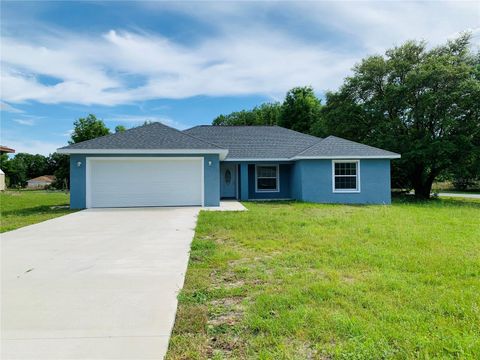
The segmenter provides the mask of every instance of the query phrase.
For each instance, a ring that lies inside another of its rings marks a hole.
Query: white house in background
[[[5,176],[4,172],[0,169],[0,191],[6,190],[5,189],[6,185],[5,184]],[[0,154],[9,153],[15,153],[15,150],[7,147],[5,146],[1,146],[0,144]]]
[[[54,175],[43,175],[45,176],[41,176],[28,180],[27,183],[27,188],[30,189],[42,189],[52,184],[56,179]]]
[[[0,169],[0,191],[6,190],[5,189],[5,176],[4,172]]]

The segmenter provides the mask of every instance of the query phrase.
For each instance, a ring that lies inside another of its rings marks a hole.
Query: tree
[[[275,125],[279,122],[282,106],[278,103],[265,103],[250,110],[244,110],[236,112],[233,112],[227,115],[220,115],[213,120],[213,125]]]
[[[34,155],[26,153],[18,153],[13,158],[9,159],[2,156],[2,169],[9,180],[9,186],[15,187],[17,186],[22,187],[26,185],[27,180],[44,175],[48,172],[48,162],[45,156],[38,154]]]
[[[96,115],[90,114],[85,118],[80,118],[74,122],[74,129],[72,134],[69,143],[72,144],[92,139],[110,134],[110,131],[102,120],[96,118]]]
[[[55,152],[55,153],[50,154],[48,158],[47,158],[49,170],[49,174],[53,174],[56,178],[55,182],[51,186],[58,189],[69,189],[69,182],[70,164],[69,155],[64,154],[60,154]]]
[[[115,128],[115,133],[123,132],[126,131],[126,127],[122,125],[117,125]]]
[[[385,56],[370,56],[354,67],[352,76],[347,78],[338,92],[328,93],[326,106],[322,110],[322,121],[319,131],[347,138],[400,153],[402,158],[393,162],[393,181],[405,180],[415,191],[415,195],[420,198],[429,198],[434,180],[440,175],[478,164],[479,149],[478,140],[480,128],[480,55],[472,54],[469,45],[471,35],[465,34],[443,45],[429,50],[424,42],[409,41],[401,46],[386,51]]]
[[[286,97],[283,103],[279,125],[290,129],[308,134],[312,132],[314,125],[319,121],[319,117],[321,106],[320,100],[316,96],[312,87],[296,87],[287,92]]]

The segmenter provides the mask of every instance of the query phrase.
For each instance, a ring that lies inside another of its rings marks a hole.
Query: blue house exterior
[[[116,157],[116,155],[110,154],[72,154],[70,157],[70,207],[73,209],[80,209],[87,208],[86,199],[86,168],[87,158],[112,157]],[[204,187],[205,201],[204,206],[218,206],[220,201],[219,182],[219,156],[215,154],[200,154],[190,156],[200,157],[204,159]],[[163,155],[141,154],[128,154],[123,157],[139,158],[140,157],[152,157],[173,158],[181,156],[179,155]]]
[[[295,163],[293,174],[293,178],[292,197],[299,200],[309,202],[334,203],[363,204],[391,204],[390,171],[390,159],[359,159],[360,169],[359,192],[334,192],[332,182],[332,160],[300,160]]]
[[[70,174],[71,208],[142,206],[182,206],[187,205],[218,206],[223,198],[245,200],[295,200],[320,203],[374,204],[390,204],[390,161],[400,156],[388,151],[333,137],[321,139],[278,127],[216,127],[212,126],[196,127],[183,132],[155,123],[121,133],[68,146],[58,151],[70,154]]]

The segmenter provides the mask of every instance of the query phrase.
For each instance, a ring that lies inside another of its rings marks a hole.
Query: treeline
[[[45,156],[38,154],[19,153],[10,158],[6,154],[2,154],[0,158],[0,168],[4,171],[6,178],[6,185],[10,188],[18,188],[25,187],[28,180],[39,176],[48,175],[54,175],[57,179],[50,187],[57,189],[69,189],[69,156],[64,154],[55,153]],[[111,132],[102,120],[97,119],[95,115],[91,114],[84,118],[80,118],[74,122],[74,127],[69,144],[77,143],[110,134]],[[124,126],[119,125],[115,127],[115,132],[119,132],[127,130]]]
[[[47,175],[55,175],[56,180],[52,185],[53,188],[60,189],[64,189],[68,188],[69,169],[69,155],[55,153],[45,156],[38,154],[34,155],[26,153],[19,153],[10,159],[7,154],[2,154],[0,158],[0,168],[4,171],[6,178],[6,186],[12,188],[19,188],[23,187],[27,184],[27,180],[40,176]]]
[[[311,86],[291,89],[282,103],[268,103],[252,109],[219,116],[212,123],[216,125],[278,125],[302,132],[322,137],[333,135],[400,153],[403,157],[392,162],[392,188],[414,189],[417,197],[429,198],[434,180],[450,179],[459,187],[464,188],[480,178],[480,52],[474,53],[471,49],[471,34],[465,34],[443,45],[430,49],[425,42],[408,41],[401,46],[387,50],[383,56],[377,55],[367,57],[354,67],[352,75],[346,78],[339,91],[327,92],[325,106],[316,96]]]

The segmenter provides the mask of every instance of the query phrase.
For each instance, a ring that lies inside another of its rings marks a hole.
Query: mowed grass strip
[[[201,212],[192,246],[189,266],[184,287],[179,296],[179,306],[167,359],[337,359],[480,358],[480,202],[453,199],[423,202],[395,201],[392,206],[357,206],[296,203],[246,203],[248,212]]]
[[[0,232],[4,232],[64,215],[75,211],[69,209],[69,194],[57,191],[6,191],[0,193]]]

